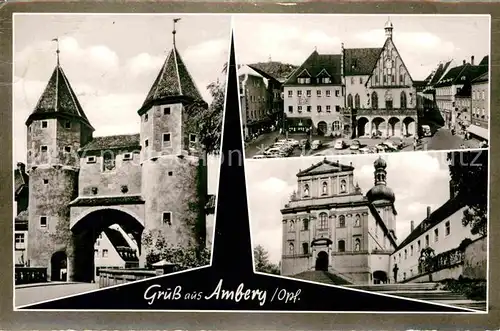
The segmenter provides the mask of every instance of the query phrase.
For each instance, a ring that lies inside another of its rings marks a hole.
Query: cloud
[[[165,60],[165,57],[155,56],[151,55],[147,53],[141,53],[131,58],[127,62],[126,67],[131,74],[136,76],[141,74],[148,73],[151,71],[158,72],[161,68],[162,65]]]

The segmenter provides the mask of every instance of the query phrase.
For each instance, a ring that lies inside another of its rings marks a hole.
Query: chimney
[[[431,214],[431,207],[429,206],[427,206],[427,218],[429,218]]]
[[[474,56],[471,56],[471,65],[474,65]]]
[[[413,232],[414,230],[414,222],[415,221],[411,220],[410,225],[410,232]]]

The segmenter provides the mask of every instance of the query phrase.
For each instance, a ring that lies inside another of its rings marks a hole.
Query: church
[[[379,157],[374,163],[374,186],[364,195],[359,187],[355,182],[353,166],[330,161],[326,159],[304,170],[298,172],[297,190],[281,211],[283,224],[282,275],[294,276],[312,270],[325,271],[346,283],[377,283],[386,282],[391,253],[396,249],[396,220],[397,212],[394,205],[395,199],[394,193],[387,185],[386,161]]]
[[[59,61],[59,48],[57,52],[57,63],[43,93],[31,114],[26,120],[27,148],[27,165],[19,164],[15,174],[17,211],[16,224],[16,238],[23,236],[23,262],[26,266],[47,268],[48,280],[60,280],[61,268],[67,274],[67,280],[89,282],[94,279],[95,265],[95,244],[103,232],[110,233],[110,227],[119,226],[118,233],[138,249],[125,255],[134,257],[140,267],[145,267],[145,254],[142,239],[146,233],[162,237],[172,245],[204,247],[210,239],[212,225],[207,224],[207,213],[213,213],[213,208],[206,206],[215,200],[207,194],[207,169],[203,147],[199,139],[196,125],[190,122],[194,112],[204,111],[207,107],[175,44],[176,31],[174,23],[173,46],[136,115],[141,118],[139,132],[135,134],[93,137],[94,127],[84,111]]]
[[[288,129],[292,131],[302,131],[311,127],[316,134],[348,138],[377,136],[382,137],[398,137],[417,135],[417,118],[416,89],[413,80],[393,40],[394,25],[389,19],[384,26],[386,40],[382,48],[345,48],[342,42],[340,54],[319,54],[316,49],[304,62],[301,66],[292,73],[284,84],[284,110]]]

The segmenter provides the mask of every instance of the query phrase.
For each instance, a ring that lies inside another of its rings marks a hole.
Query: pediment
[[[352,166],[344,165],[337,162],[332,162],[325,159],[321,163],[315,164],[308,168],[298,173],[297,176],[301,177],[303,176],[307,176],[319,174],[334,173],[336,172],[351,171],[355,169]]]

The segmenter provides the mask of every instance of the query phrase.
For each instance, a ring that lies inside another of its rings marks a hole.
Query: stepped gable
[[[298,69],[293,72],[285,82],[285,84],[295,84],[298,82],[298,78],[311,78],[311,84],[316,84],[315,79],[322,77],[331,77],[331,84],[336,84],[338,85],[342,83],[341,70],[341,55],[337,54],[320,54],[315,50],[304,62]]]
[[[141,148],[140,141],[140,134],[129,134],[127,135],[117,135],[96,137],[80,149],[82,151],[94,151],[110,149],[118,149],[137,148],[138,150]]]
[[[370,75],[375,67],[383,48],[353,48],[349,49],[344,49],[344,72],[345,76],[362,75]]]
[[[197,88],[195,83],[179,53],[175,46],[174,46],[167,57],[146,98],[138,114],[141,115],[153,105],[165,103],[166,101],[173,100],[180,100],[190,102],[202,99],[201,95]]]
[[[33,112],[28,118],[25,125],[30,125],[33,120],[42,118],[46,118],[51,115],[57,115],[75,118],[78,118],[88,126],[93,129],[79,102],[77,97],[68,80],[61,66],[58,64],[54,70],[44,91],[38,101]]]
[[[349,171],[353,171],[354,167],[341,164],[338,161],[334,162],[330,161],[325,158],[325,159],[318,163],[314,164],[310,167],[298,173],[296,177],[300,177],[314,175],[329,173]]]

